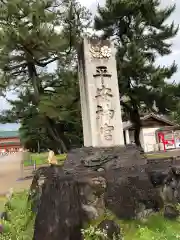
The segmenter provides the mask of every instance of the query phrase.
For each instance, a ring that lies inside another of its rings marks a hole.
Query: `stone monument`
[[[115,49],[111,42],[106,40],[92,39],[84,39],[79,50],[79,80],[80,86],[81,106],[83,127],[84,143],[84,147],[101,147],[124,146],[124,141],[123,130],[121,112],[119,90],[118,85],[116,64],[115,55]]]

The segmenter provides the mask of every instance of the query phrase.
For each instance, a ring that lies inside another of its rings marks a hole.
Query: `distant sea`
[[[12,123],[9,123],[5,124],[0,124],[0,131],[17,131],[19,129],[20,125],[20,124],[13,123],[11,124]]]

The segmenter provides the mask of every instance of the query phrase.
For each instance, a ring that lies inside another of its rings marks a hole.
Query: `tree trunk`
[[[38,106],[40,98],[40,90],[42,91],[40,82],[38,82],[38,75],[36,69],[36,67],[34,63],[29,61],[28,63],[27,61],[29,76],[31,78],[32,84],[34,90],[35,104]],[[62,152],[67,152],[67,149],[64,143],[60,137],[51,120],[49,117],[45,116],[45,119],[48,124],[47,125],[48,131],[51,136],[56,143],[55,144],[57,147],[57,143],[61,146],[62,150]]]
[[[134,138],[136,146],[141,147],[141,146],[140,137],[139,139],[141,127],[140,126],[136,126],[135,129],[134,134]]]
[[[139,139],[141,127],[141,121],[139,113],[138,105],[136,101],[137,100],[133,98],[133,91],[131,97],[130,95],[131,105],[133,107],[130,107],[130,119],[133,124],[134,128],[135,128],[134,135],[134,139],[136,146],[140,147],[141,148],[142,148],[141,145],[140,139]]]
[[[39,93],[40,83],[38,83],[38,77],[37,73],[36,68],[33,62],[29,62],[27,63],[28,67],[29,76],[31,80],[33,89],[34,89],[34,92],[35,102],[37,106],[39,102]]]
[[[140,137],[141,123],[140,117],[139,114],[138,115],[136,111],[132,111],[131,117],[131,121],[133,124],[135,130],[134,131],[134,139],[136,146],[141,147],[141,143],[139,137]]]
[[[131,99],[131,106],[129,106],[126,102],[125,104],[122,100],[121,103],[121,104],[126,110],[126,111],[128,114],[130,118],[130,120],[132,123],[135,129],[134,134],[134,139],[135,143],[138,147],[142,148],[141,145],[140,139],[139,138],[141,127],[141,121],[139,113],[138,108],[133,99]]]
[[[62,149],[62,152],[65,153],[67,152],[67,150],[66,146],[63,141],[60,137],[56,129],[55,128],[53,121],[53,120],[46,116],[46,118],[47,128],[49,133],[54,140],[59,143]]]

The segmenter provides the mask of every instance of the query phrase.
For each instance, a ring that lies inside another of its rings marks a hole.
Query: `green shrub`
[[[15,194],[13,195],[11,200],[7,203],[5,207],[5,211],[7,211],[8,215],[8,221],[2,221],[3,229],[4,229],[3,233],[0,237],[1,240],[32,240],[33,234],[33,229],[35,217],[32,212],[30,204],[27,202],[27,198],[28,194],[25,190],[24,192]]]
[[[94,226],[90,226],[86,229],[83,229],[82,232],[84,240],[103,240],[108,239],[107,237],[107,233],[105,231],[101,230]]]

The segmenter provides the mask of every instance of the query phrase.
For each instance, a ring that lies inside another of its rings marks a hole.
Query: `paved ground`
[[[29,187],[31,182],[31,180],[18,181],[18,179],[22,177],[21,165],[22,164],[20,164],[23,157],[23,153],[15,153],[7,156],[1,157],[0,158],[0,195],[2,195],[7,192],[10,188],[12,188],[16,191],[20,191],[21,190]],[[30,171],[25,171],[24,175],[23,178],[24,177],[30,174],[32,172]]]

